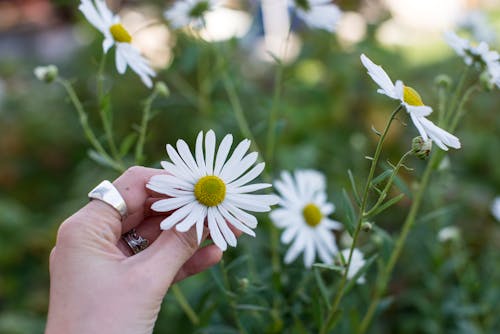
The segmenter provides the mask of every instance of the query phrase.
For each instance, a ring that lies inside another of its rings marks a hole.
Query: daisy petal
[[[206,161],[205,159],[207,174],[209,175],[213,175],[213,169],[216,140],[215,134],[213,130],[209,130],[206,135],[205,138],[205,149],[206,157],[205,155]]]
[[[233,140],[233,139],[232,135],[228,134],[223,139],[219,147],[216,157],[214,172],[215,175],[219,175],[224,163],[225,162],[232,144]]]
[[[172,198],[164,199],[157,201],[152,204],[151,209],[158,212],[166,212],[174,210],[186,205],[186,204],[195,200],[194,196],[190,195],[189,196]]]
[[[216,207],[212,207],[207,210],[212,210],[217,224],[224,238],[229,245],[235,248],[237,244],[237,240],[234,234],[230,229],[228,226],[226,221],[217,209]]]
[[[176,224],[183,220],[192,210],[195,205],[197,205],[197,202],[191,202],[183,207],[178,209],[160,223],[160,228],[163,230],[168,230],[170,229]]]
[[[227,248],[227,244],[222,235],[220,231],[213,212],[212,210],[208,210],[207,213],[208,226],[209,228],[211,237],[214,243],[224,252]]]

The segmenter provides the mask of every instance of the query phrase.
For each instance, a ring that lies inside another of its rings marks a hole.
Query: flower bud
[[[238,282],[240,289],[244,291],[248,288],[249,284],[249,282],[248,278],[245,277],[240,279],[239,278]]]
[[[432,141],[429,139],[425,141],[424,141],[422,137],[418,136],[419,137],[415,137],[412,141],[412,151],[414,155],[423,160],[427,159],[431,151],[432,147]]]
[[[157,94],[161,96],[168,97],[170,94],[169,88],[168,87],[164,82],[160,81],[158,82],[156,82],[155,85],[154,89]]]
[[[487,70],[486,70],[482,72],[480,76],[480,82],[482,87],[487,91],[492,91],[494,88],[494,83],[490,74]]]
[[[444,74],[437,75],[434,81],[435,83],[438,87],[446,88],[446,89],[450,87],[452,84],[452,80],[449,76]]]
[[[38,79],[47,83],[50,83],[55,80],[58,76],[58,68],[54,65],[49,65],[45,66],[39,66],[34,69],[34,73],[37,78]]]
[[[460,238],[460,231],[457,227],[453,226],[449,226],[442,228],[438,233],[438,240],[443,243],[448,242],[458,241]]]
[[[361,226],[361,229],[365,232],[369,232],[371,231],[373,227],[372,223],[368,222],[363,222]]]

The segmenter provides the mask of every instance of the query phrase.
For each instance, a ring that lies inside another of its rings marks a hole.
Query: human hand
[[[161,231],[159,225],[165,216],[151,211],[150,207],[157,195],[145,187],[150,177],[165,172],[161,170],[142,167],[132,167],[117,179],[113,183],[127,204],[128,216],[122,222],[120,215],[113,207],[99,200],[93,200],[65,221],[59,228],[56,244],[50,256],[50,276],[51,280],[49,310],[46,333],[121,333],[151,333],[163,299],[171,284],[188,276],[199,272],[217,263],[221,259],[222,253],[218,247],[213,244],[199,249],[194,228],[185,233],[180,233],[175,230]],[[150,246],[141,252],[132,256],[131,250],[121,238],[122,234],[134,228],[138,234],[149,240]]]

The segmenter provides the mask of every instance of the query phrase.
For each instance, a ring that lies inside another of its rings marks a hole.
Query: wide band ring
[[[127,216],[127,207],[125,202],[122,196],[111,182],[107,180],[104,180],[98,185],[88,193],[89,199],[96,199],[104,202],[112,207],[117,210],[120,215],[122,220]]]
[[[130,248],[132,250],[133,254],[136,254],[143,250],[147,248],[149,244],[149,241],[138,234],[137,233],[135,229],[133,229],[122,235],[122,238],[127,244]]]

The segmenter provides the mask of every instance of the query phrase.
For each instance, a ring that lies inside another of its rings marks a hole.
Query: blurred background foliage
[[[41,83],[33,77],[33,68],[39,64],[56,63],[62,76],[72,79],[96,129],[100,129],[95,96],[95,75],[101,54],[101,37],[79,14],[76,1],[0,1],[0,333],[42,333],[48,304],[48,258],[59,224],[87,201],[85,193],[101,180],[117,175],[89,159],[87,145],[75,112],[60,86]],[[294,57],[283,64],[282,97],[279,102],[278,140],[270,171],[275,177],[281,169],[316,168],[328,176],[330,199],[338,206],[333,218],[342,222],[345,213],[341,205],[342,189],[349,188],[346,170],[351,169],[361,185],[369,167],[364,156],[372,153],[376,139],[370,126],[381,129],[395,103],[377,94],[375,86],[362,68],[358,55],[363,52],[386,69],[393,79],[401,78],[419,91],[427,105],[437,106],[435,77],[442,72],[457,80],[464,66],[442,40],[423,18],[422,32],[413,26],[396,29],[407,33],[407,37],[380,33],[386,22],[402,20],[389,1],[364,0],[336,2],[342,10],[355,14],[363,28],[360,37],[309,30],[294,19],[294,36],[301,42]],[[464,148],[449,153],[442,169],[434,176],[432,189],[396,269],[388,293],[371,333],[500,333],[500,227],[490,213],[491,202],[500,192],[499,90],[477,94],[467,106],[468,113],[457,133]],[[169,32],[154,35],[160,69],[157,79],[165,81],[171,90],[170,97],[157,99],[153,105],[154,115],[146,143],[147,165],[157,166],[165,158],[164,145],[183,137],[192,146],[197,131],[213,128],[220,136],[229,132],[242,139],[221,76],[229,72],[259,147],[265,147],[268,114],[273,105],[276,65],[265,61],[254,52],[263,33],[261,16],[257,1],[242,3],[233,0],[230,5],[252,14],[252,25],[243,38],[217,43],[201,42],[188,35]],[[224,253],[224,264],[179,284],[202,321],[198,326],[191,324],[171,294],[167,296],[156,326],[156,333],[236,333],[235,311],[249,333],[315,333],[324,303],[318,289],[318,276],[331,287],[340,279],[337,273],[326,271],[306,271],[298,260],[282,272],[280,282],[272,280],[269,248],[269,220],[263,216],[255,238],[241,237],[238,247]],[[119,76],[109,56],[105,82],[111,94],[116,136],[120,140],[136,130],[140,121],[142,104],[148,92],[133,72]],[[364,252],[370,254],[391,246],[391,235],[398,232],[411,201],[407,198],[375,221],[377,228],[363,235]],[[359,321],[370,297],[371,267],[365,285],[356,286],[343,301],[343,315],[336,332],[349,333]],[[404,118],[393,127],[384,148],[384,159],[395,162],[408,149],[416,132]],[[499,50],[500,9],[494,1],[457,1],[463,14],[473,10],[483,10],[497,36],[490,45]],[[167,4],[162,1],[117,1],[108,2],[117,8],[148,13],[156,26]],[[413,158],[407,164],[415,170],[401,173],[401,187],[412,187],[426,163]],[[452,242],[439,242],[438,231],[449,224],[459,228],[462,237]],[[430,1],[420,1],[431,11],[440,9]]]

